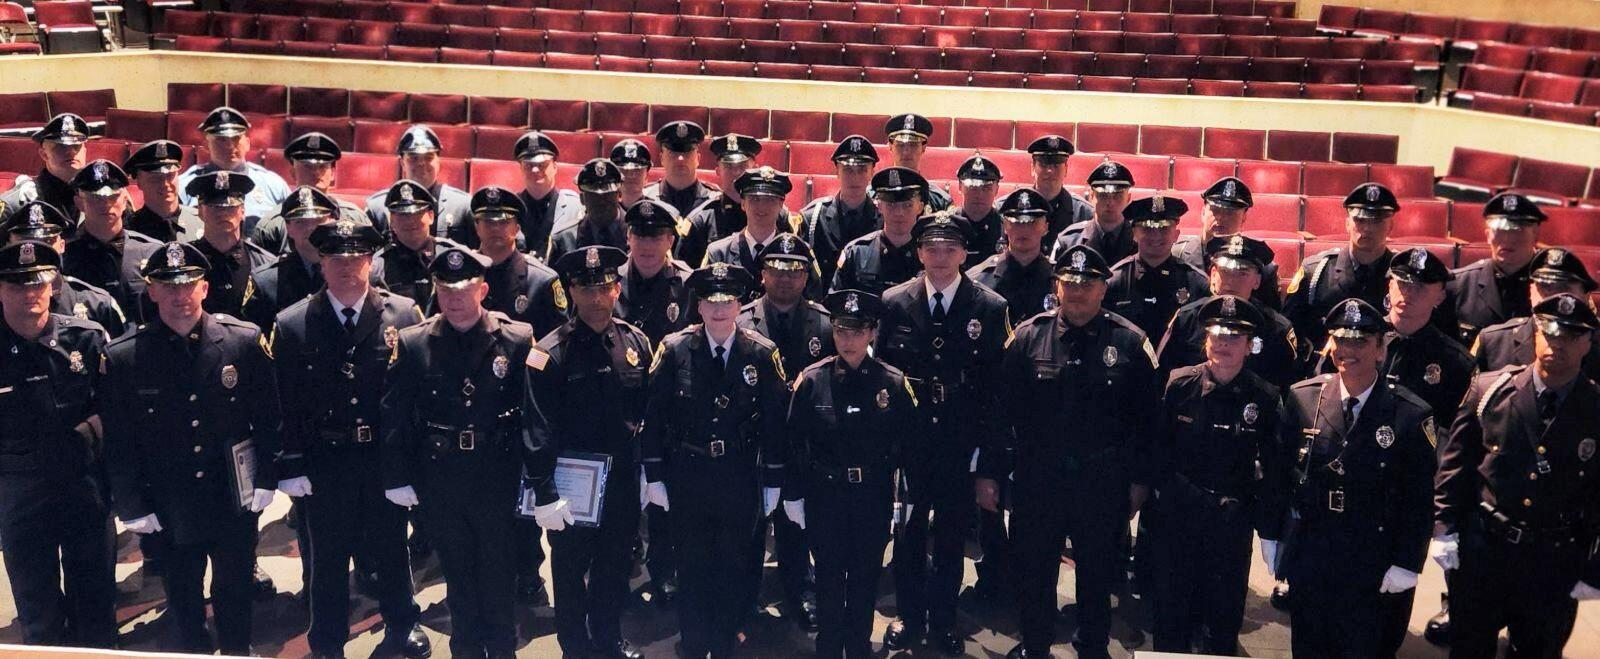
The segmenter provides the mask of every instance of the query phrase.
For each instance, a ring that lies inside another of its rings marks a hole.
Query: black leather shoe
[[[387,631],[379,646],[387,651],[400,654],[408,659],[426,659],[432,655],[431,643],[420,624],[415,624],[403,632],[393,629]]]
[[[1022,644],[1019,643],[1006,653],[1006,659],[1029,659],[1030,655],[1025,649]]]
[[[517,596],[519,602],[536,607],[547,606],[549,602],[549,598],[545,583],[542,578],[534,577],[530,579],[519,580]]]
[[[912,646],[919,644],[923,635],[923,629],[915,628],[898,619],[890,623],[884,635],[884,645],[887,649],[896,651],[908,649]]]
[[[277,592],[272,578],[257,564],[253,567],[255,594],[255,599],[260,600],[271,599]]]
[[[816,605],[812,599],[803,599],[796,605],[789,607],[790,615],[802,631],[806,633],[814,633],[818,631],[819,625]]]
[[[593,656],[615,659],[640,659],[644,656],[626,640],[620,640],[609,644],[596,644]]]
[[[1286,582],[1280,581],[1275,586],[1269,599],[1272,606],[1276,609],[1286,611],[1288,606],[1289,586]]]
[[[943,632],[945,633],[935,635],[935,644],[941,653],[947,656],[956,657],[964,656],[965,644],[965,639],[958,635],[952,632]]]
[[[1441,596],[1441,610],[1426,623],[1424,634],[1424,639],[1435,645],[1442,646],[1448,645],[1451,629],[1448,594],[1444,592]]]

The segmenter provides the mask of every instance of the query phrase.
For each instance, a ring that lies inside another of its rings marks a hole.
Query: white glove
[[[1279,541],[1264,539],[1260,539],[1259,543],[1262,560],[1268,569],[1270,574],[1275,576],[1278,570],[1278,562],[1280,546]]]
[[[806,527],[804,500],[799,498],[799,500],[787,501],[783,502],[784,511],[789,520],[804,531]]]
[[[270,505],[275,495],[275,490],[259,489],[254,489],[251,500],[248,506],[248,510],[253,513],[258,513],[262,511]]]
[[[533,512],[535,520],[539,527],[552,531],[561,531],[574,521],[568,499],[559,499],[554,502],[540,506],[536,506]]]
[[[394,504],[408,509],[418,505],[418,498],[413,488],[409,485],[398,488],[389,489],[384,492],[385,498]]]
[[[1385,574],[1380,587],[1379,593],[1399,593],[1416,588],[1419,574],[1397,566],[1391,566]]]
[[[642,511],[649,505],[648,495],[648,483],[641,467],[639,477],[639,505]]]
[[[1430,557],[1444,570],[1452,570],[1459,568],[1459,558],[1458,554],[1459,542],[1457,534],[1449,534],[1431,539],[1429,550]]]
[[[771,516],[776,509],[780,499],[780,493],[779,488],[765,487],[763,490],[763,518]]]
[[[1600,599],[1600,590],[1582,581],[1578,581],[1570,593],[1570,597],[1575,600],[1593,600]]]
[[[648,483],[645,490],[645,494],[647,503],[652,503],[658,506],[665,511],[670,511],[667,490],[664,482],[654,482]]]
[[[154,513],[132,520],[122,520],[126,529],[136,534],[147,534],[162,531],[163,527],[159,522],[155,514]]]
[[[277,489],[290,497],[297,498],[307,496],[312,494],[312,485],[307,477],[302,476],[285,480],[278,481]]]

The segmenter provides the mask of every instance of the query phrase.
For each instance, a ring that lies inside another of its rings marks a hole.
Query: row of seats
[[[72,112],[92,123],[104,122],[108,109],[116,107],[115,91],[111,89],[98,90],[33,92],[0,94],[0,132],[31,131],[45,125],[52,116],[64,112]]]
[[[1449,102],[1452,106],[1594,126],[1600,116],[1600,79],[1478,64],[1462,66],[1461,79],[1458,88],[1450,93]]]
[[[1600,170],[1585,166],[1543,160],[1462,147],[1455,147],[1447,173],[1436,185],[1436,194],[1447,198],[1480,201],[1486,200],[1493,194],[1509,190],[1519,192],[1542,204],[1563,205],[1579,203],[1584,206],[1600,206]]]
[[[1600,51],[1600,29],[1568,26],[1534,24],[1423,13],[1333,5],[1322,5],[1318,21],[1319,29],[1336,34],[1352,34],[1386,38],[1428,41],[1466,51],[1476,50],[1485,42],[1504,42],[1529,46],[1567,48],[1581,50]]]
[[[26,10],[22,5],[12,2],[0,2],[0,56],[9,55],[38,54],[42,52],[41,44],[37,41],[38,33],[31,21]],[[35,40],[29,41],[17,40],[20,35],[32,36]]]
[[[87,0],[62,0],[44,1],[30,2],[33,13],[33,23],[39,46],[44,53],[74,53],[99,52],[105,49],[107,44],[95,17],[95,5]],[[6,16],[5,21],[14,21],[17,11],[24,9],[19,5],[0,11]],[[25,47],[2,50],[0,52],[22,53],[33,50]]]
[[[1507,68],[1575,76],[1600,77],[1600,69],[1596,68],[1595,63],[1600,54],[1592,51],[1549,47],[1538,47],[1496,42],[1487,42],[1479,45],[1472,59],[1472,63]]]

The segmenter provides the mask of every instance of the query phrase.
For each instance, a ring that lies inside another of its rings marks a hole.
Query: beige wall
[[[1333,0],[1325,2],[1321,0],[1298,0],[1297,16],[1316,19],[1325,4],[1434,13],[1467,17],[1600,28],[1600,0]]]
[[[872,113],[920,112],[926,115],[1002,119],[1369,132],[1401,135],[1401,163],[1432,165],[1443,171],[1454,146],[1466,146],[1573,163],[1593,163],[1600,150],[1600,129],[1414,104],[1284,100],[908,86],[877,86],[781,80],[760,81],[702,76],[674,77],[656,75],[207,54],[160,51],[10,59],[0,70],[0,88],[12,91],[115,87],[122,107],[152,110],[166,109],[166,83],[233,81],[361,89],[585,100]]]

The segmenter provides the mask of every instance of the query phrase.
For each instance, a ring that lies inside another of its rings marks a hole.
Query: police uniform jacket
[[[134,328],[135,324],[126,317],[114,298],[106,291],[70,276],[64,276],[52,299],[51,312],[68,315],[97,324],[113,339],[118,338]]]
[[[1259,305],[1278,311],[1283,304],[1279,293],[1278,264],[1274,262],[1264,264],[1260,272],[1261,278],[1260,284],[1250,295],[1250,299]],[[1175,243],[1172,252],[1174,257],[1194,267],[1204,273],[1208,271],[1209,266],[1204,253],[1205,241],[1198,236],[1183,236]]]
[[[1052,260],[1072,246],[1083,244],[1093,248],[1109,263],[1115,263],[1135,253],[1136,249],[1131,225],[1125,221],[1115,229],[1108,231],[1101,228],[1096,220],[1090,219],[1069,226],[1057,235],[1052,253]]]
[[[670,259],[655,277],[647,281],[639,276],[631,261],[619,267],[618,272],[621,292],[614,313],[618,318],[640,328],[655,344],[667,335],[695,322],[698,314],[697,306],[687,285],[687,280],[693,270],[682,262]]]
[[[605,228],[597,227],[583,216],[575,223],[565,228],[558,229],[551,235],[549,244],[546,250],[545,262],[554,264],[565,253],[594,245],[615,247],[625,253],[630,249],[626,238],[627,228],[620,210],[616,218]]]
[[[437,238],[448,238],[464,243],[475,238],[470,209],[470,194],[460,189],[442,182],[437,182],[429,191],[437,202],[432,233]],[[389,213],[386,203],[388,191],[387,186],[370,195],[365,202],[365,212],[372,226],[385,235],[391,235],[389,224]]]
[[[697,180],[689,187],[682,189],[673,189],[663,180],[645,186],[642,191],[642,196],[661,200],[676,209],[680,217],[688,218],[697,208],[721,196],[719,187]]]
[[[1323,320],[1334,305],[1352,297],[1361,299],[1379,309],[1388,308],[1384,302],[1387,292],[1387,271],[1395,252],[1387,249],[1373,262],[1364,266],[1357,265],[1347,246],[1322,251],[1305,259],[1288,287],[1282,314],[1293,323],[1297,336],[1314,350],[1322,346],[1327,335]]]
[[[554,270],[526,254],[514,253],[503,262],[491,266],[484,275],[490,291],[483,304],[486,309],[503,313],[512,319],[532,326],[537,337],[556,329],[567,320],[568,299],[557,275]]]
[[[1528,316],[1532,313],[1529,292],[1529,267],[1525,266],[1516,272],[1502,275],[1490,259],[1483,259],[1453,271],[1456,277],[1445,285],[1449,294],[1446,305],[1451,309],[1459,331],[1459,341],[1468,345],[1483,328],[1518,317]]]
[[[551,237],[555,232],[576,224],[584,211],[579,195],[574,191],[563,189],[554,189],[541,199],[533,199],[525,189],[518,194],[526,209],[521,226],[523,249],[535,258],[548,263],[553,263],[547,256]]]
[[[324,286],[319,264],[308,264],[294,251],[252,273],[243,307],[242,318],[256,324],[269,334],[278,313],[289,306],[313,294]]]
[[[887,502],[895,495],[894,472],[908,468],[907,461],[918,458],[916,410],[918,402],[902,372],[878,359],[866,356],[857,369],[850,369],[843,360],[831,355],[806,368],[797,376],[786,420],[793,438],[788,494],[792,498],[805,498],[810,491],[830,487],[870,487]]]
[[[922,270],[915,240],[909,240],[901,246],[893,246],[880,230],[866,234],[850,242],[841,253],[831,285],[830,291],[854,289],[879,295],[891,286],[909,280]]]
[[[126,221],[127,228],[144,234],[160,242],[191,240],[198,237],[203,233],[204,226],[195,207],[179,205],[177,214],[171,217],[161,217],[147,206],[141,208],[130,215]],[[258,233],[266,223],[260,223],[256,226]]]
[[[250,277],[251,273],[274,263],[278,260],[277,256],[247,240],[241,240],[227,253],[222,252],[203,239],[190,241],[207,259],[211,266],[204,276],[210,287],[203,304],[208,313],[223,313],[244,319],[244,302],[252,296],[251,288],[253,283]]]
[[[1255,526],[1262,526],[1260,499],[1269,498],[1283,486],[1282,470],[1275,470],[1269,483],[1267,470],[1277,447],[1278,424],[1282,415],[1279,400],[1279,389],[1246,368],[1225,385],[1212,378],[1207,364],[1185,366],[1172,372],[1166,384],[1159,420],[1152,424],[1150,472],[1140,477],[1166,500],[1210,508],[1231,506],[1250,509]]]
[[[247,237],[257,245],[275,254],[286,254],[292,251],[292,246],[286,232],[286,223],[280,213],[258,223]],[[339,210],[338,221],[349,221],[363,225],[370,225],[371,220],[362,209],[343,199],[335,198],[334,200]],[[201,231],[190,231],[182,237],[187,238],[200,235]]]
[[[1152,267],[1141,261],[1137,255],[1132,255],[1114,264],[1103,306],[1133,322],[1149,336],[1157,336],[1163,333],[1179,308],[1192,301],[1209,296],[1209,280],[1203,272],[1177,259],[1168,257],[1161,265]]]
[[[1402,336],[1391,330],[1386,337],[1387,360],[1379,369],[1390,381],[1417,395],[1435,411],[1437,424],[1444,427],[1452,420],[1473,375],[1474,365],[1469,353],[1454,339],[1432,325],[1425,325],[1421,330],[1410,336]],[[1337,370],[1326,350],[1323,350],[1316,371],[1331,374]]]
[[[63,253],[63,274],[74,276],[111,294],[122,308],[140,318],[150,318],[144,297],[146,284],[140,272],[141,267],[163,244],[138,232],[126,230],[110,243],[103,242],[86,232],[67,244]]]
[[[696,208],[685,217],[688,229],[687,234],[680,237],[675,247],[675,257],[687,263],[711,262],[708,257],[708,249],[714,244],[743,230],[748,225],[748,218],[740,202],[720,193]]]
[[[379,250],[374,257],[371,274],[371,283],[399,295],[412,299],[427,308],[432,305],[433,285],[428,266],[438,248],[437,244],[431,245],[426,254],[421,254],[396,241]]]
[[[1058,243],[1060,234],[1072,225],[1092,221],[1094,217],[1094,207],[1083,199],[1063,188],[1056,197],[1049,201],[1050,210],[1047,216],[1048,230],[1041,243],[1041,251],[1045,254],[1052,254],[1054,246]],[[997,207],[1004,199],[996,199]]]
[[[1530,317],[1524,316],[1484,328],[1478,335],[1470,351],[1477,371],[1489,372],[1513,365],[1531,365],[1534,359],[1534,327]],[[1583,361],[1583,373],[1592,380],[1600,381],[1600,336],[1594,336],[1594,342]]]
[[[845,208],[835,195],[817,199],[806,205],[800,212],[801,218],[796,234],[812,247],[824,281],[831,281],[841,252],[848,243],[868,233],[882,229],[882,220],[872,199],[868,196],[858,208]]]
[[[830,314],[822,305],[804,300],[786,314],[781,323],[776,310],[764,296],[744,305],[736,321],[739,327],[760,333],[775,344],[782,359],[785,374],[798,374],[809,365],[835,353]]]
[[[69,217],[77,217],[76,193],[69,183],[53,175],[46,169],[41,169],[29,182],[16,184],[0,198],[0,223],[6,220],[20,207],[30,201],[38,200],[50,203]]]
[[[1048,258],[1041,254],[1025,267],[1005,252],[987,257],[982,263],[967,270],[966,275],[975,282],[993,290],[1006,300],[1010,317],[1014,319],[1025,319],[1042,312],[1053,311],[1057,305],[1054,290],[1054,276],[1052,266]]]
[[[1301,379],[1303,363],[1302,348],[1289,321],[1276,311],[1258,305],[1258,309],[1268,321],[1267,327],[1257,329],[1261,334],[1252,337],[1249,354],[1246,358],[1245,367],[1282,390]],[[1200,321],[1200,311],[1211,298],[1206,297],[1188,303],[1179,309],[1166,329],[1157,351],[1160,368],[1167,372],[1205,361],[1204,345],[1205,331]]]
[[[89,466],[98,464],[100,446],[74,429],[98,411],[97,393],[107,341],[104,330],[94,322],[52,312],[40,336],[30,340],[17,335],[6,322],[0,321],[0,353],[7,355],[0,363],[0,421],[6,428],[0,435],[0,478],[11,483],[29,482],[38,485],[38,490],[8,491],[0,506],[0,519],[17,519],[32,512],[46,512],[53,496],[63,493],[58,489],[62,480],[89,480],[95,475]],[[26,496],[31,491],[39,498]]]
[[[1004,251],[1005,239],[1002,227],[1005,221],[996,209],[991,208],[987,214],[978,218],[969,218],[960,210],[955,211],[951,216],[967,224],[970,232],[967,247],[968,256],[963,266],[968,269],[976,267],[983,263],[989,258]]]

